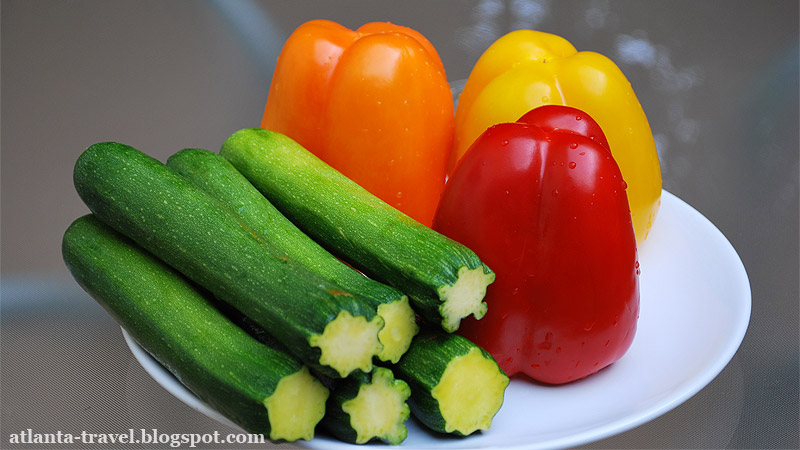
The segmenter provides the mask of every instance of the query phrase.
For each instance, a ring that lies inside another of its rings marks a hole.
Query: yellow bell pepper
[[[627,192],[635,234],[640,245],[646,238],[659,208],[662,184],[660,167],[652,133],[645,114],[628,81],[618,67],[608,57],[592,52],[579,52],[564,38],[551,34],[529,30],[518,30],[503,36],[487,49],[475,65],[459,98],[456,112],[455,147],[450,163],[450,172],[475,139],[489,127],[498,123],[514,122],[533,108],[546,104],[557,104],[574,107],[587,113],[598,123],[604,132],[627,187]]]

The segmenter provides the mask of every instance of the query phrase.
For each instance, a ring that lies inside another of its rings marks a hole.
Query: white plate
[[[641,276],[641,301],[638,331],[630,350],[622,359],[608,368],[583,380],[562,386],[545,386],[514,378],[506,392],[505,402],[489,431],[461,439],[441,437],[425,431],[413,420],[408,421],[409,435],[402,447],[421,449],[471,448],[476,449],[533,449],[571,447],[602,439],[638,426],[667,412],[694,395],[716,377],[731,359],[741,343],[749,323],[751,300],[749,281],[742,262],[731,245],[715,226],[685,202],[665,191],[660,212],[647,241],[640,250]],[[227,425],[234,425],[195,397],[146,353],[125,332],[125,338],[133,353],[148,373],[171,393],[196,410]],[[299,443],[311,448],[357,448],[319,434],[314,440]]]

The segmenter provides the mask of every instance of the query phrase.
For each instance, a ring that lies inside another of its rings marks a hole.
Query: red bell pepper
[[[639,291],[637,249],[624,182],[601,129],[589,115],[572,107],[549,105],[532,110],[515,123],[504,123],[489,128],[474,142],[456,168],[446,186],[434,220],[434,229],[470,247],[497,273],[496,282],[487,290],[488,313],[479,321],[471,319],[463,321],[459,332],[490,352],[509,376],[521,372],[540,382],[556,384],[583,378],[617,361],[627,351],[635,335],[639,309]]]

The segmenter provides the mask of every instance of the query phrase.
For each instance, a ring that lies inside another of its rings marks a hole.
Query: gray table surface
[[[114,321],[71,280],[60,258],[60,238],[70,221],[87,211],[72,188],[71,168],[79,153],[91,143],[112,140],[130,143],[161,160],[181,147],[216,148],[234,130],[259,124],[276,56],[290,31],[307,19],[328,18],[353,28],[370,21],[385,20],[419,29],[437,47],[451,81],[466,78],[474,62],[492,41],[514,28],[531,28],[563,35],[581,50],[599,51],[615,60],[631,82],[649,118],[658,146],[665,188],[698,209],[724,233],[744,261],[752,288],[752,315],[749,329],[737,354],[716,379],[688,401],[655,420],[585,448],[798,448],[798,91],[798,3],[794,1],[728,1],[502,0],[374,2],[356,1],[337,2],[216,0],[200,1],[5,1],[1,3],[2,37],[2,255],[0,448],[15,448],[8,441],[10,434],[29,429],[39,432],[86,430],[97,432],[145,428],[181,434],[226,429],[176,400],[151,379],[131,356]]]

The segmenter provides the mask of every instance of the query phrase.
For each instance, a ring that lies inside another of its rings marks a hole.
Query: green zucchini
[[[407,402],[410,395],[410,388],[404,381],[395,379],[391,369],[376,366],[369,375],[358,371],[343,379],[337,380],[320,375],[319,380],[331,390],[321,425],[337,438],[345,442],[361,444],[371,441],[377,440],[396,445],[404,441],[408,433],[404,423],[409,418],[410,412]],[[236,325],[260,342],[274,348],[281,348],[279,343],[249,318],[224,303],[218,303],[218,309]]]
[[[412,338],[418,331],[414,313],[406,296],[396,289],[366,277],[339,260],[302,232],[280,212],[235,168],[223,157],[210,151],[198,149],[184,149],[169,157],[166,165],[218,200],[232,212],[238,216],[242,222],[258,239],[272,244],[287,257],[298,262],[327,280],[350,292],[358,293],[371,302],[386,324],[378,336],[384,349],[376,356],[382,361],[396,363],[409,346]]]
[[[332,391],[326,407],[326,414],[322,421],[322,426],[340,440],[351,443],[362,444],[375,440],[382,441],[392,445],[398,445],[406,439],[408,432],[404,422],[409,418],[410,410],[406,402],[410,395],[410,388],[403,380],[395,379],[391,369],[376,366],[370,374],[356,373],[338,383]]]
[[[471,314],[479,320],[488,309],[483,299],[488,285],[494,281],[495,274],[468,248],[422,225],[379,199],[316,157],[294,141],[282,134],[262,129],[245,129],[236,132],[225,141],[219,154],[227,159],[286,216],[314,240],[370,277],[395,287],[410,296],[415,311],[428,321],[440,324],[445,331],[451,332],[457,330],[461,319]]]
[[[328,282],[286,257],[276,256],[232,215],[214,199],[160,162],[129,146],[117,143],[100,143],[90,147],[79,157],[74,170],[74,182],[79,195],[96,216],[175,268],[220,299],[231,304],[272,334],[291,352],[311,368],[330,376],[345,377],[354,370],[371,371],[373,357],[382,349],[377,336],[384,323],[367,301]]]
[[[414,340],[409,350],[394,368],[395,375],[407,382],[411,389],[411,396],[408,403],[414,416],[429,428],[439,432],[465,436],[479,430],[487,430],[491,425],[491,421],[502,405],[509,380],[489,353],[465,338],[456,334],[434,333],[427,330],[420,333]]]
[[[78,283],[110,313],[140,345],[198,397],[248,432],[265,434],[274,440],[312,439],[316,425],[323,417],[329,392],[298,359],[256,341],[215,309],[205,292],[198,289],[179,273],[90,214],[77,219],[66,231],[62,243],[63,256],[67,266]]]

